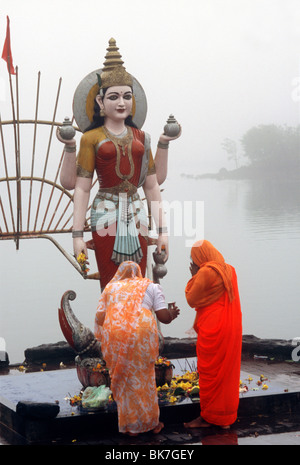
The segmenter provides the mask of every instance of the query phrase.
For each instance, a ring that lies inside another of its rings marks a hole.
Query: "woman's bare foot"
[[[155,434],[157,434],[164,428],[164,424],[161,422],[157,423],[159,424],[151,431]]]
[[[187,428],[194,428],[209,427],[212,425],[208,423],[205,420],[204,421],[200,415],[199,417],[195,419],[190,422],[186,423],[184,423],[184,427]]]

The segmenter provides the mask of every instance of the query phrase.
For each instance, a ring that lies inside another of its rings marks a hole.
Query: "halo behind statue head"
[[[93,121],[95,96],[99,93],[100,86],[102,88],[114,85],[132,85],[133,93],[133,98],[132,119],[138,128],[141,128],[145,122],[147,110],[147,103],[145,93],[141,85],[133,76],[126,72],[114,39],[110,39],[107,51],[106,60],[104,64],[104,68],[96,70],[88,74],[80,83],[75,92],[73,100],[73,114],[79,128],[83,133]]]

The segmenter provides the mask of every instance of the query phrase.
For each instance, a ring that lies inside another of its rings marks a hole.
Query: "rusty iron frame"
[[[87,274],[83,272],[76,259],[68,253],[64,249],[52,235],[66,233],[70,234],[72,230],[71,220],[73,216],[73,212],[66,217],[69,208],[73,201],[73,195],[58,183],[58,178],[64,155],[63,149],[53,181],[47,178],[47,170],[54,130],[63,124],[56,121],[56,116],[62,82],[62,78],[59,79],[52,119],[47,121],[38,119],[41,73],[38,71],[35,107],[35,117],[31,119],[20,119],[19,112],[19,84],[18,69],[16,65],[16,91],[16,100],[14,96],[11,76],[8,72],[11,101],[13,119],[2,121],[0,112],[0,145],[2,149],[5,176],[0,177],[0,240],[14,240],[18,251],[21,239],[41,238],[50,240],[79,273],[86,279],[94,279],[99,280],[99,273]],[[34,126],[32,145],[31,163],[30,174],[25,176],[21,172],[20,125],[28,125]],[[44,164],[42,176],[34,176],[36,157],[38,128],[41,124],[50,127],[50,131]],[[15,158],[15,175],[9,175],[6,151],[5,138],[3,128],[6,126],[13,126],[13,134]],[[27,212],[23,211],[22,187],[29,182],[28,207]],[[32,211],[32,199],[33,189],[35,185],[39,186],[39,192],[36,212]],[[42,212],[42,200],[46,184],[52,188],[45,208]],[[84,228],[86,232],[91,232],[89,212],[91,208],[91,203],[87,209],[87,218]],[[8,205],[4,205],[1,196],[1,188],[5,184],[7,189],[7,201]],[[151,212],[148,204],[148,211],[149,229],[151,229]],[[14,200],[11,187],[16,184],[16,200]],[[30,222],[32,214],[35,213],[34,226],[30,229]],[[158,240],[149,238],[148,245],[155,245]],[[55,220],[59,207],[64,208],[59,218]],[[61,194],[54,205],[54,192]],[[40,227],[37,226],[40,215],[42,219]],[[92,190],[97,183],[97,178],[93,181]],[[51,215],[49,220],[46,227],[46,218]],[[74,127],[76,131],[81,132],[78,127]],[[25,222],[27,227],[22,227]]]
[[[0,220],[0,240],[14,240],[18,251],[20,239],[42,238],[50,240],[79,273],[85,278],[95,279],[95,275],[86,275],[82,270],[76,259],[64,250],[57,240],[51,236],[55,234],[71,233],[72,227],[70,223],[74,213],[68,213],[69,208],[73,201],[73,195],[58,183],[58,178],[64,155],[63,150],[58,165],[53,182],[46,176],[54,130],[63,124],[56,121],[56,116],[60,93],[62,78],[59,79],[52,119],[48,121],[38,119],[41,72],[38,73],[34,119],[20,119],[19,112],[19,92],[18,67],[16,67],[16,81],[15,100],[11,76],[8,72],[12,112],[13,119],[3,121],[0,114],[0,136],[4,169],[4,176],[0,178]],[[30,173],[27,177],[21,174],[20,134],[20,125],[29,124],[34,126]],[[51,128],[44,162],[42,176],[34,176],[36,157],[37,134],[39,125],[45,125]],[[5,137],[3,129],[6,126],[13,126],[13,137],[15,157],[15,175],[9,175],[6,150]],[[27,213],[23,211],[22,185],[29,182],[28,207]],[[36,211],[33,212],[32,202],[33,188],[36,184],[39,192]],[[42,200],[46,184],[50,187],[50,194],[46,201],[46,208],[42,207]],[[1,195],[1,187],[5,184],[7,189],[7,206],[3,201]],[[85,231],[91,231],[88,217],[85,226]],[[17,186],[15,199],[12,192],[13,183]],[[54,204],[54,192],[59,192],[59,196]],[[30,229],[30,222],[32,215],[34,219],[34,226]],[[63,210],[58,219],[57,213],[60,206]],[[38,224],[39,218],[43,218],[39,227]],[[91,209],[90,205],[87,211]]]

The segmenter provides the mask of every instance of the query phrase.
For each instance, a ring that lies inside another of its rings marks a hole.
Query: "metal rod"
[[[50,206],[50,204],[52,201],[54,191],[54,187],[53,187],[50,194],[48,204],[45,213],[42,223],[41,229],[43,229],[44,225]],[[59,164],[57,169],[54,181],[56,183],[58,178],[61,167],[63,162],[64,154],[64,149],[63,149]],[[49,225],[47,229],[49,229],[54,217],[56,213],[61,200],[61,198],[59,199],[54,211],[54,215],[53,215]],[[73,115],[72,122],[73,124],[74,117]],[[96,178],[95,183],[97,180]]]
[[[34,127],[33,146],[32,153],[31,174],[31,178],[32,178],[34,173],[35,155],[36,144],[37,126],[38,107],[39,101],[40,78],[41,73],[39,71],[38,73],[37,91],[36,98],[36,103],[35,114]],[[27,231],[29,230],[30,218],[31,208],[32,188],[32,179],[31,180],[30,184],[29,197],[28,216],[27,221]]]
[[[13,92],[11,75],[8,71],[11,99],[11,101],[13,120],[14,135],[15,149],[16,173],[17,187],[17,220],[16,241],[16,248],[18,251],[19,247],[19,240],[18,238],[20,230],[20,207],[19,203],[20,199],[19,194],[19,189],[20,185],[18,180],[20,175],[19,171],[18,156],[17,136],[16,125],[15,108]],[[10,70],[10,65],[9,68]]]
[[[84,279],[97,280],[101,279],[100,278],[99,272],[90,274],[89,275],[84,273],[81,268],[79,264],[71,255],[66,252],[63,248],[55,239],[50,236],[43,234],[37,233],[39,234],[21,234],[18,239],[34,239],[38,238],[47,239],[51,241],[58,249],[71,264],[79,273]],[[13,239],[13,237],[5,237],[0,236],[0,240],[4,240]]]
[[[55,228],[56,229],[64,216],[71,202],[71,200],[70,200],[65,208],[56,225]],[[69,222],[73,215],[73,212],[69,217],[65,223],[62,228],[64,229],[66,225]]]
[[[21,174],[20,148],[20,135],[19,114],[19,83],[18,66],[16,66],[16,94],[17,116],[17,158],[18,168],[19,178],[17,181],[19,188],[18,187],[18,192],[19,200],[18,198],[19,210],[19,222],[20,220],[19,230],[22,231],[22,188],[20,180]]]
[[[57,203],[52,216],[48,226],[47,231],[49,230],[52,223],[57,212],[59,206],[63,197],[63,192],[62,192]]]
[[[33,177],[33,181],[43,182],[50,185],[55,185],[56,188],[64,192],[64,194],[72,200],[73,196],[61,186],[58,184],[54,184],[53,181],[48,180],[38,177]],[[6,177],[4,178],[0,178],[0,182],[11,181],[16,181],[17,178],[15,177]],[[20,176],[20,181],[30,181],[31,179],[31,177],[29,176],[22,176],[21,178]]]
[[[54,182],[56,182],[58,177],[59,173],[63,160],[64,155],[64,151],[63,150],[59,165],[57,170],[56,175]],[[47,229],[48,230],[49,229],[54,217],[56,213],[61,200],[61,197],[58,201],[57,205],[49,225]],[[70,201],[69,203],[65,209],[56,226],[58,226],[58,225],[62,219],[66,211],[70,204]],[[49,199],[48,206],[49,206],[52,199],[53,192],[53,188]],[[97,181],[97,177],[92,185],[91,189],[93,188]],[[67,224],[70,220],[72,216],[71,215],[65,224]],[[42,226],[43,227],[46,216],[46,214],[45,213],[44,220]],[[91,204],[87,210],[87,211],[91,208]]]
[[[62,126],[63,123],[59,122],[55,122],[46,120],[38,120],[37,123],[40,124],[45,125],[49,125]],[[35,120],[31,119],[24,119],[19,121],[20,124],[35,124]],[[6,120],[1,122],[2,125],[9,125],[13,124],[13,120]],[[81,132],[79,128],[73,126],[75,130]]]
[[[62,78],[60,78],[57,93],[52,122],[51,124],[51,128],[49,138],[48,147],[45,161],[44,166],[43,177],[42,175],[43,180],[41,186],[36,215],[34,227],[34,230],[36,230],[37,223],[40,207],[41,200],[43,191],[44,183],[47,167],[50,149],[51,144],[54,125],[58,102],[59,97]]]
[[[46,232],[42,232],[38,231],[39,232],[33,231],[25,231],[21,233],[22,237],[19,238],[23,238],[29,236],[36,237],[40,234],[68,234],[72,232],[71,228],[63,230],[50,230]],[[4,231],[0,237],[0,241],[3,240],[15,240],[15,234],[14,234],[10,232],[6,233]]]
[[[51,127],[49,138],[48,146],[45,163],[44,166],[43,178],[45,178],[47,168],[50,149],[52,138],[53,131],[55,123],[55,118],[58,105],[58,103],[60,91],[61,86],[62,78],[60,78],[58,87],[56,99]]]
[[[65,214],[67,210],[72,202],[73,197],[71,193],[63,188],[58,184],[54,184],[54,182],[49,180],[43,180],[43,178],[35,177],[31,178],[31,176],[23,176],[19,179],[22,181],[27,181],[31,182],[31,180],[38,182],[43,182],[52,186],[61,191],[61,196],[59,197],[67,196],[69,200],[68,201],[66,206],[59,220],[56,225],[51,231],[51,233],[56,232],[70,232],[72,227],[66,228],[67,223],[69,222],[72,217],[72,214],[67,220],[62,228],[58,229],[58,226]],[[5,182],[16,181],[16,177],[12,177],[8,178],[0,178],[0,183]],[[45,232],[50,233],[50,228],[52,221],[52,219],[50,224]],[[21,234],[26,234],[23,230]],[[36,231],[32,231],[31,234],[32,234]],[[15,229],[13,234],[15,234]],[[90,229],[85,229],[88,230]]]
[[[14,233],[15,231],[15,227],[14,214],[13,212],[11,194],[9,181],[8,177],[8,173],[7,164],[5,147],[4,140],[3,131],[2,127],[1,116],[0,117],[0,130],[1,140],[3,152],[4,165],[5,169],[6,178],[4,178],[7,184],[8,194],[9,202],[11,217],[12,225]]]
[[[8,227],[6,219],[6,216],[4,210],[2,200],[0,196],[0,204],[3,217],[7,233],[8,231]],[[1,229],[1,233],[2,233],[2,229],[0,228]]]
[[[78,262],[68,254],[58,242],[50,236],[44,234],[28,235],[24,235],[20,234],[20,239],[37,239],[35,238],[47,239],[51,241],[72,265],[83,277],[85,275],[84,274]]]
[[[42,230],[48,213],[53,196],[54,192],[54,185],[51,190],[51,191],[48,202],[45,212],[41,227]],[[60,168],[62,163],[64,154],[64,150],[63,150],[59,165],[59,167],[58,167],[54,181],[54,183],[56,183],[59,173]],[[56,214],[56,212],[59,205],[60,204],[57,204],[54,210]],[[60,203],[60,199],[58,202]],[[52,223],[52,220],[51,221]]]
[[[49,224],[47,230],[49,229],[55,216],[57,212],[58,207],[61,201],[63,195],[62,193],[58,201],[55,209],[54,214],[53,214]],[[64,156],[64,149],[63,149],[60,161],[56,175],[55,180],[56,183],[58,176],[63,160]],[[51,194],[51,199],[52,197],[52,192]]]

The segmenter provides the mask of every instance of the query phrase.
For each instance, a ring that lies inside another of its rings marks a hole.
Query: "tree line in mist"
[[[233,161],[235,169],[229,172],[223,168],[219,172],[224,176],[228,175],[243,176],[272,176],[278,174],[282,176],[286,176],[299,177],[300,163],[300,125],[296,127],[282,126],[272,125],[259,125],[248,130],[243,136],[240,141],[240,149],[236,142],[230,139],[225,139],[222,144],[222,147],[225,151],[229,159]]]

